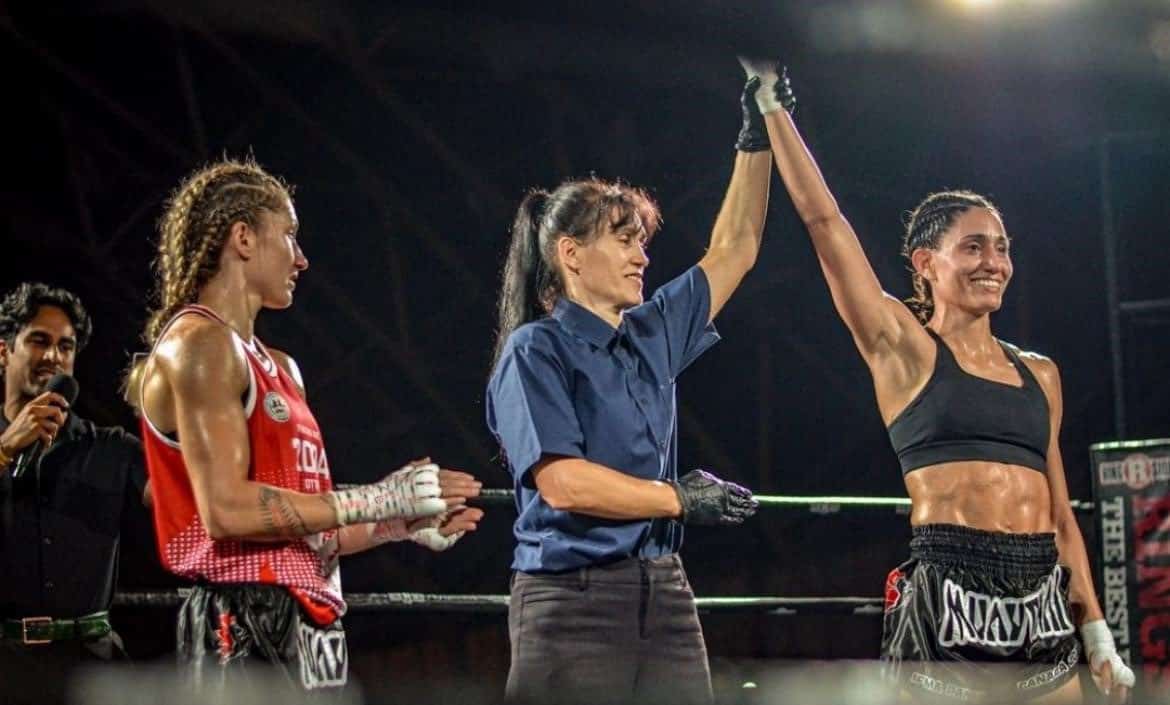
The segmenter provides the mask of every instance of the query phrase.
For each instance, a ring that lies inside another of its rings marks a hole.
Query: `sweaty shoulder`
[[[1060,380],[1058,367],[1052,359],[1042,354],[1036,352],[1023,350],[1012,343],[1003,343],[1012,350],[1029,369],[1044,389],[1051,394],[1054,390],[1059,390]]]
[[[153,356],[172,386],[178,389],[196,387],[200,385],[224,385],[225,381],[240,394],[248,383],[247,364],[231,330],[221,323],[196,315],[186,315],[174,323],[157,345]]]

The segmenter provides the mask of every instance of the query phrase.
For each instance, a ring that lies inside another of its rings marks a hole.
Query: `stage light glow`
[[[966,9],[976,11],[984,11],[1001,4],[1000,0],[955,0],[959,5]]]
[[[1170,21],[1163,21],[1155,24],[1151,29],[1149,36],[1149,46],[1156,57],[1163,62],[1170,63]]]
[[[1028,14],[1029,10],[1044,9],[1049,9],[1055,6],[1069,6],[1080,4],[1082,0],[1014,0],[1010,2],[1003,0],[951,0],[952,4],[957,5],[967,10],[976,11],[988,11],[1000,8],[1006,11]]]

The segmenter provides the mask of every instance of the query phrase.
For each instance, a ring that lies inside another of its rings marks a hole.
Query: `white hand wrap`
[[[761,83],[755,94],[757,104],[761,113],[765,114],[785,109],[776,96],[776,85],[779,79],[776,61],[751,59],[744,57],[737,57],[744,69],[748,79],[758,76]]]
[[[438,531],[446,517],[446,513],[410,523],[418,528],[411,532],[405,519],[392,519],[380,522],[374,525],[371,536],[374,544],[378,545],[389,542],[398,542],[409,540],[433,551],[440,552],[449,549],[462,537],[465,532],[461,531],[449,536],[444,536]]]
[[[424,525],[410,534],[410,540],[433,551],[438,552],[444,551],[450,548],[464,535],[463,531],[457,532],[448,536],[444,536],[439,532],[439,528],[445,519],[445,515],[425,519]]]
[[[410,537],[410,533],[406,525],[406,520],[398,518],[378,522],[371,526],[371,540],[374,545],[379,545],[390,542],[399,542],[405,540]]]
[[[333,492],[335,513],[340,526],[362,523],[377,522],[395,518],[410,519],[438,515],[446,511],[446,503],[441,497],[438,479],[439,467],[432,463],[417,466],[408,465],[394,472],[379,482]]]
[[[1087,659],[1096,679],[1096,673],[1104,663],[1108,662],[1111,666],[1113,685],[1131,688],[1135,685],[1135,674],[1129,666],[1125,664],[1116,650],[1114,639],[1106,621],[1102,619],[1085,623],[1079,628]]]

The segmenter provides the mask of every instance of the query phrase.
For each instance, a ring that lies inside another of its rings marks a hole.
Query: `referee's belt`
[[[0,623],[0,639],[19,642],[25,644],[45,644],[62,640],[79,640],[103,637],[112,631],[107,611],[101,611],[73,619],[56,619],[49,617],[27,617],[19,619],[3,619]]]

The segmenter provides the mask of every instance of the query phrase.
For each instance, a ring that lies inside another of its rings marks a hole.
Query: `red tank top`
[[[158,430],[143,413],[141,421],[143,443],[153,502],[153,514],[159,553],[165,568],[182,577],[218,583],[257,582],[286,586],[317,624],[329,624],[345,613],[338,566],[339,546],[337,529],[277,543],[211,539],[200,519],[179,443]],[[244,402],[250,446],[249,480],[304,493],[323,493],[333,488],[320,429],[295,382],[271,357],[257,338],[248,344],[232,330],[232,336],[248,361],[249,385]],[[179,311],[166,328],[183,315],[201,315],[226,325],[214,311],[194,304]]]

